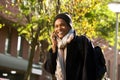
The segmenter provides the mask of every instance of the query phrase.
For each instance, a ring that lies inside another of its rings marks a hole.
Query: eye
[[[59,26],[55,25],[55,29],[56,28]]]

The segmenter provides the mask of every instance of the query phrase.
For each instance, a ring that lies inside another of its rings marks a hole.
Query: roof
[[[24,19],[22,18],[20,18],[22,19],[18,18],[19,10],[17,6],[18,5],[13,5],[11,1],[12,0],[0,0],[0,9],[1,7],[0,12],[0,22],[8,24],[15,23],[20,23],[21,25],[25,25],[26,21],[25,17]]]

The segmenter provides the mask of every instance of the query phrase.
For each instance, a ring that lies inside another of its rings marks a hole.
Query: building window
[[[11,34],[9,34],[9,31],[5,41],[5,52],[6,54],[10,54],[11,41]]]
[[[17,47],[17,51],[18,57],[22,57],[22,37],[20,36],[18,36],[18,40]]]

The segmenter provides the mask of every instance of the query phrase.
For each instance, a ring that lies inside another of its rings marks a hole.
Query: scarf
[[[66,80],[66,59],[67,51],[67,47],[66,47],[68,43],[70,43],[73,39],[75,35],[75,31],[71,29],[68,33],[69,34],[67,34],[61,39],[57,39],[58,45],[57,44],[58,48],[58,52],[57,63],[55,75],[56,75],[57,80]]]

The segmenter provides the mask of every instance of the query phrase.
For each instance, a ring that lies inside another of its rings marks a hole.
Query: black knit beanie
[[[72,28],[72,21],[70,15],[67,13],[61,13],[59,14],[55,17],[54,22],[55,24],[55,21],[59,18],[64,19],[62,20],[66,20],[65,21],[68,25],[68,26]]]

